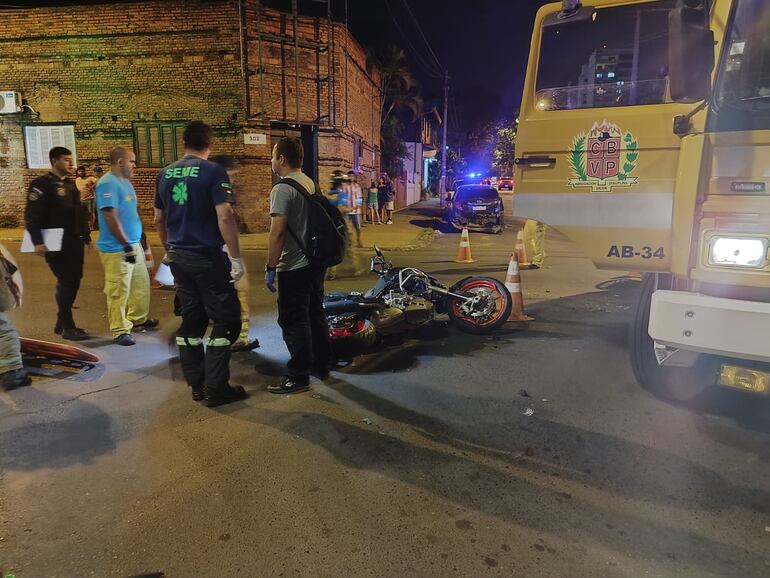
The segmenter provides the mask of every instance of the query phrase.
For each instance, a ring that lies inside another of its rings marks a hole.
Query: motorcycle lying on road
[[[366,292],[334,293],[325,296],[324,309],[328,320],[331,340],[335,354],[341,357],[351,357],[359,354],[371,347],[381,338],[398,335],[432,322],[437,315],[447,314],[457,328],[467,333],[480,334],[488,333],[500,327],[509,317],[512,305],[511,295],[503,283],[490,277],[466,277],[448,288],[420,269],[409,267],[394,267],[387,261],[379,248],[375,247],[376,254],[371,259],[370,270],[379,277],[374,286]]]

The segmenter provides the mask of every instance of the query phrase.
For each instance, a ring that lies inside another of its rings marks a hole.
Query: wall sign
[[[263,133],[244,133],[244,144],[251,145],[263,145],[267,144],[267,135]]]

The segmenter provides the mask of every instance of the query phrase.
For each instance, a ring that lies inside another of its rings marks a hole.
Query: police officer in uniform
[[[32,181],[29,188],[25,213],[25,225],[38,255],[45,258],[51,270],[57,278],[56,295],[58,314],[54,331],[65,339],[77,341],[91,338],[86,332],[75,325],[72,313],[72,307],[78,292],[83,273],[84,247],[91,242],[87,218],[81,204],[80,195],[74,183],[65,177],[72,171],[73,163],[71,150],[58,146],[50,149],[49,156],[52,168],[49,173]],[[42,229],[62,228],[64,232],[60,251],[49,251],[44,242]]]
[[[229,385],[231,345],[238,339],[241,326],[240,306],[234,284],[244,275],[244,268],[241,261],[237,222],[232,206],[235,201],[227,171],[222,167],[208,160],[213,137],[212,128],[200,121],[192,121],[184,131],[185,156],[162,171],[156,179],[155,221],[160,238],[165,247],[176,286],[176,300],[182,321],[176,337],[183,372],[194,399],[212,407],[244,399],[247,395],[242,386]],[[205,348],[203,340],[210,319],[213,327]],[[230,257],[222,250],[226,243]]]

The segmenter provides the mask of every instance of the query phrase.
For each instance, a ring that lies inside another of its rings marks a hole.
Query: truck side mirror
[[[672,99],[676,102],[690,103],[706,99],[710,93],[711,73],[714,67],[714,34],[708,27],[708,0],[680,0],[676,8],[669,13],[669,46],[668,53],[669,75],[669,89]]]

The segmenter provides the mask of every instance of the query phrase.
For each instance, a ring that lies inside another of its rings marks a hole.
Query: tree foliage
[[[508,175],[512,174],[515,156],[515,151],[517,131],[515,123],[507,126],[502,124],[498,126],[495,135],[495,145],[493,151],[493,165],[503,173]]]
[[[404,160],[408,158],[408,151],[403,141],[404,123],[401,118],[414,123],[422,117],[423,103],[418,82],[410,70],[404,50],[394,45],[389,45],[377,56],[369,55],[367,65],[375,65],[381,72],[381,147],[384,161],[389,173],[399,172]]]

